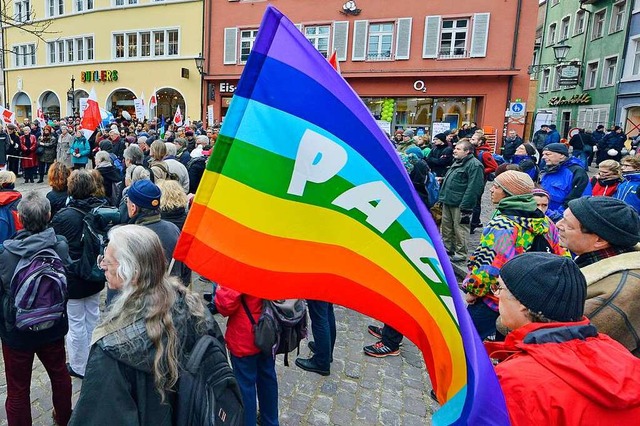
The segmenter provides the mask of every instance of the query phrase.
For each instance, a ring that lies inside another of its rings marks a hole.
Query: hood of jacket
[[[13,190],[0,190],[0,206],[6,206],[20,199],[21,197],[22,196],[20,192]]]
[[[105,202],[97,198],[92,196],[92,197],[85,199],[77,200],[79,199],[70,198],[68,205],[68,207],[74,207],[81,210],[88,212],[93,208],[97,207],[104,204]]]
[[[98,344],[109,356],[137,370],[152,374],[156,350],[147,333],[144,318],[138,318],[122,328],[114,329],[112,323],[101,324],[95,331],[92,340]],[[178,295],[171,309],[172,319],[178,337],[177,350],[189,351],[201,333],[197,332],[195,322],[189,312],[184,296]],[[182,358],[182,354],[178,353],[178,359]]]
[[[20,257],[27,257],[43,249],[54,247],[57,241],[55,231],[51,228],[44,229],[44,231],[34,234],[24,230],[18,232],[13,239],[5,240],[3,244],[6,250]]]
[[[104,181],[114,182],[118,182],[122,179],[120,173],[115,166],[109,164],[109,165],[98,167],[97,170],[102,174]]]
[[[496,209],[496,214],[500,214],[506,216],[522,228],[534,235],[546,235],[550,230],[550,220],[542,211],[538,210],[536,203],[531,194],[518,195],[507,197],[500,201]]]
[[[487,345],[490,356],[500,352],[502,356],[523,353],[528,354],[537,362],[593,403],[610,410],[620,410],[637,407],[640,400],[640,360],[634,357],[622,346],[605,335],[599,335],[586,317],[582,321],[571,323],[530,323],[508,334],[504,342]]]

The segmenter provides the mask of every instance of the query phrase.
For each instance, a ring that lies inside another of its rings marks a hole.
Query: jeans
[[[69,330],[66,339],[67,349],[69,356],[69,363],[74,372],[84,375],[89,352],[92,334],[96,326],[99,316],[100,292],[82,299],[69,299],[67,303],[67,310],[69,325]]]
[[[385,324],[381,331],[382,336],[381,340],[385,346],[389,347],[392,350],[398,350],[401,342],[403,338],[403,335],[391,327]]]
[[[66,425],[71,417],[71,402],[72,388],[71,379],[66,368],[64,341],[60,340],[42,346],[34,350],[20,350],[12,349],[3,342],[2,349],[7,387],[7,398],[5,404],[8,424],[12,426],[30,426],[32,422],[30,394],[34,355],[37,355],[44,366],[51,382],[51,392],[53,407],[55,411],[57,424]]]
[[[260,354],[251,356],[237,357],[231,354],[230,358],[234,373],[239,386],[244,404],[244,422],[245,426],[255,426],[257,422],[256,395],[257,389],[257,399],[259,404],[261,420],[261,425],[270,426],[275,426],[279,425],[278,414],[278,386],[275,368],[275,358],[269,355]]]
[[[336,325],[333,304],[326,302],[311,300],[307,301],[309,314],[311,322],[311,328],[315,343],[315,350],[312,359],[319,368],[329,370],[336,338]]]
[[[494,311],[479,299],[473,304],[468,305],[467,309],[475,326],[477,331],[480,336],[481,340],[485,340],[487,338],[496,334],[496,321],[499,315],[499,312]]]

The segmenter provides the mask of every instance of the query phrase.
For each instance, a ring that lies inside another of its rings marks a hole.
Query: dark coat
[[[455,161],[447,173],[441,185],[439,201],[446,205],[451,206],[459,207],[461,211],[470,211],[474,208],[483,192],[485,183],[484,178],[484,168],[481,162],[471,153],[461,160]]]
[[[93,208],[103,204],[102,202],[93,197],[85,200],[80,200],[70,199],[68,207],[61,209],[53,218],[49,226],[54,229],[57,235],[62,235],[67,239],[69,246],[69,253],[72,260],[78,260],[81,256],[83,245],[81,239],[82,235],[84,215],[80,213],[77,209],[87,213]],[[67,273],[68,285],[69,299],[81,299],[99,293],[104,287],[104,281],[99,281],[93,282],[83,280],[71,273]]]
[[[443,177],[446,173],[448,168],[453,162],[453,149],[448,143],[443,145],[434,145],[433,149],[430,152],[426,159],[428,165],[433,172],[439,177]]]
[[[42,135],[38,141],[39,146],[42,146],[44,150],[42,155],[39,158],[40,161],[46,163],[52,163],[56,161],[57,153],[57,138],[53,135]]]
[[[0,165],[2,165],[6,164],[6,155],[7,155],[10,144],[10,139],[7,133],[4,133],[4,132],[0,130]]]
[[[182,229],[186,220],[187,214],[186,210],[183,206],[183,208],[178,208],[170,210],[161,210],[161,219],[165,220],[174,224],[178,227],[179,230],[183,230]]]
[[[191,159],[187,167],[189,178],[189,193],[195,194],[204,173],[206,166],[207,158],[203,156]]]
[[[46,194],[47,199],[49,199],[51,206],[51,217],[53,218],[57,212],[66,206],[67,198],[68,200],[68,195],[66,191],[58,191],[52,190]]]
[[[23,230],[17,233],[14,239],[6,240],[0,247],[0,335],[3,344],[17,350],[29,351],[61,339],[65,336],[68,330],[68,321],[66,316],[51,328],[37,332],[27,330],[21,331],[15,328],[16,312],[11,295],[11,281],[19,260],[23,257],[30,256],[37,252],[46,248],[52,248],[62,260],[65,265],[69,265],[71,261],[66,240],[62,237],[56,235],[52,229],[47,229],[42,232],[35,234]]]
[[[111,199],[113,194],[113,184],[122,181],[122,175],[116,167],[112,165],[105,166],[101,166],[96,168],[100,173],[103,176],[105,193],[107,199]]]
[[[514,154],[516,150],[523,142],[522,138],[517,135],[514,139],[506,138],[504,141],[502,149],[502,154],[505,160],[509,161]]]

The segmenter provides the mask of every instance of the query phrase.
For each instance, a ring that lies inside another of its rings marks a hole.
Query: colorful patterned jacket
[[[492,284],[496,284],[501,267],[512,258],[531,249],[535,236],[539,235],[543,236],[552,253],[560,255],[566,255],[566,250],[559,245],[559,238],[558,231],[554,223],[540,211],[536,207],[532,195],[509,196],[501,201],[493,217],[484,230],[479,245],[471,256],[468,262],[468,273],[461,286],[463,290],[474,295],[481,297],[483,302],[496,311],[498,307],[497,298],[491,293],[490,288]]]

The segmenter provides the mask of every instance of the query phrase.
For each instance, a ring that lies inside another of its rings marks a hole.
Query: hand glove
[[[460,225],[461,224],[470,224],[471,220],[472,212],[470,211],[461,211]]]

